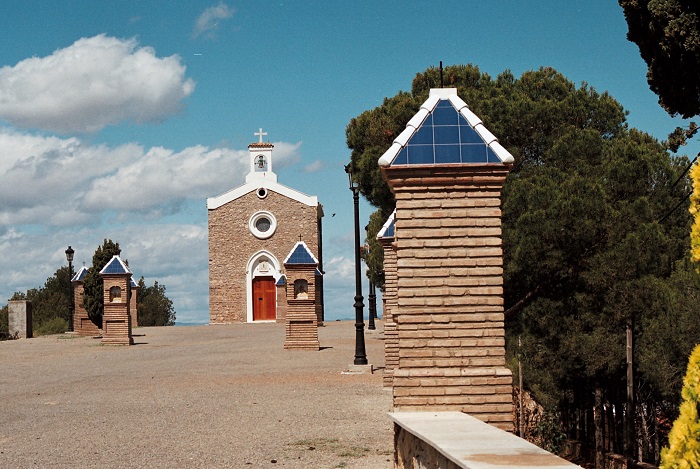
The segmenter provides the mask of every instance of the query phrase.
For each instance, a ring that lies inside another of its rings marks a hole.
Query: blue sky
[[[668,117],[645,82],[646,67],[635,45],[626,40],[627,27],[620,7],[614,1],[459,1],[433,2],[366,1],[270,2],[65,1],[5,0],[0,27],[0,298],[9,298],[13,292],[39,286],[65,262],[64,251],[69,244],[76,250],[76,264],[90,263],[92,254],[105,237],[118,242],[135,275],[164,284],[176,307],[178,323],[208,323],[207,219],[206,200],[242,183],[247,171],[247,145],[258,139],[252,134],[261,126],[275,146],[274,166],[281,183],[318,197],[325,208],[324,241],[328,319],[353,317],[352,202],[343,167],[349,157],[344,131],[350,119],[410,86],[415,74],[431,66],[472,63],[494,77],[508,68],[517,76],[528,70],[550,65],[579,85],[583,80],[599,91],[609,91],[629,112],[629,124],[662,139],[682,121]],[[695,154],[700,148],[695,141],[682,152]],[[362,208],[363,227],[372,208],[365,204]]]

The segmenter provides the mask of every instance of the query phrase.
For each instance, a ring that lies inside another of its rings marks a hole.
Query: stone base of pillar
[[[301,313],[288,313],[286,320],[286,335],[284,348],[290,350],[320,350],[320,343],[318,337],[318,332],[317,317],[315,312],[303,314]]]

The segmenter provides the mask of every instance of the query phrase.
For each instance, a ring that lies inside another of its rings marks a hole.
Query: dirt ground
[[[377,370],[371,375],[343,374],[354,360],[355,330],[353,321],[330,322],[318,330],[322,351],[284,351],[284,325],[275,323],[134,329],[135,346],[104,346],[99,339],[64,335],[0,342],[0,468],[52,467],[167,468],[181,467],[234,468],[391,468],[393,460],[393,433],[390,419],[391,391],[382,387],[383,345],[380,320],[376,332],[366,332],[367,357]]]

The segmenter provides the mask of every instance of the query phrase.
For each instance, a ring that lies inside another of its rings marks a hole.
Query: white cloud
[[[163,213],[173,213],[186,199],[203,201],[243,183],[248,169],[248,151],[200,146],[188,147],[178,152],[160,147],[148,149],[133,143],[112,147],[104,145],[91,145],[76,138],[61,139],[56,137],[33,136],[0,127],[0,207],[0,229],[4,226],[32,224],[55,226],[97,224],[105,212],[116,212],[122,219],[135,215],[155,217]],[[298,154],[301,143],[275,142],[275,168],[287,165],[299,158]]]
[[[217,5],[207,8],[197,19],[194,26],[192,36],[196,38],[202,35],[210,39],[214,37],[214,31],[218,29],[222,20],[232,17],[235,12],[234,8],[229,7],[222,2]]]
[[[325,166],[324,162],[321,160],[317,160],[309,164],[304,167],[304,172],[307,173],[315,173],[321,171]]]
[[[344,256],[336,256],[327,261],[324,261],[324,271],[325,269],[324,281],[330,285],[334,284],[342,284],[355,279],[355,268],[354,261]]]
[[[160,121],[181,110],[182,100],[194,92],[195,82],[185,76],[185,68],[177,55],[158,59],[151,47],[139,47],[136,39],[119,39],[102,34],[89,38],[82,38],[67,48],[56,50],[52,55],[41,58],[35,57],[23,60],[12,67],[6,66],[0,68],[0,118],[20,127],[41,129],[61,133],[98,131],[106,126],[125,121],[140,123]]]

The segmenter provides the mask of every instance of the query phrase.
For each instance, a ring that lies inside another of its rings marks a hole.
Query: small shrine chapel
[[[262,140],[268,134],[261,129],[254,133],[260,140],[249,145],[249,170],[244,184],[207,200],[208,215],[210,324],[218,324],[275,321],[284,322],[287,310],[287,278],[284,262],[300,242],[318,260],[313,283],[316,292],[314,309],[320,325],[323,321],[322,234],[321,222],[323,215],[323,209],[316,196],[310,196],[279,183],[273,169],[273,145]],[[305,292],[291,292],[294,297]]]

